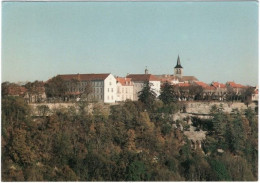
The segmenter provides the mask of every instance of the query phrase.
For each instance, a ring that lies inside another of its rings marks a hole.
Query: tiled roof
[[[227,82],[227,85],[231,86],[233,88],[246,88],[246,86],[239,84],[238,84],[234,82]]]
[[[160,81],[160,79],[151,74],[131,74],[126,76],[127,78],[131,78],[133,82],[134,81]]]
[[[57,75],[60,76],[63,80],[67,80],[68,82],[68,80],[77,79],[83,81],[101,80],[104,80],[111,74],[107,73],[105,74],[73,74],[61,75]]]
[[[180,79],[178,77],[174,75],[165,74],[161,75],[153,75],[159,79],[169,79],[173,80],[176,79],[174,80]]]
[[[126,78],[118,77],[116,78],[117,82],[121,83],[122,86],[132,86],[133,85],[131,81],[131,78]]]
[[[183,77],[179,80],[183,82],[188,81],[198,81],[198,79],[194,76],[181,76]]]
[[[179,80],[179,78],[173,75],[169,75],[163,74],[165,75],[155,75],[155,77],[156,77],[162,82],[160,83],[164,83],[169,82],[170,83],[175,80]]]
[[[177,86],[182,87],[189,87],[191,85],[188,83],[178,83]]]
[[[203,82],[199,81],[194,81],[194,83],[198,85],[199,87],[200,85],[203,89],[210,90],[215,90],[215,87],[211,86],[210,86],[207,84]]]
[[[222,83],[216,82],[212,82],[211,85],[216,88],[226,88],[226,85]]]

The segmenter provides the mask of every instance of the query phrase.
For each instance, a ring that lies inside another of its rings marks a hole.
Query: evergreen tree
[[[174,90],[172,85],[169,84],[171,83],[166,82],[163,86],[161,92],[161,93],[159,97],[159,99],[163,101],[164,104],[168,104],[172,102],[175,102],[176,101],[176,97],[174,95]]]
[[[142,90],[138,93],[140,95],[138,96],[139,98],[138,100],[145,104],[147,108],[148,107],[150,109],[156,98],[156,94],[151,87],[151,85],[153,84],[149,83],[149,81],[146,81],[144,84],[144,86]]]

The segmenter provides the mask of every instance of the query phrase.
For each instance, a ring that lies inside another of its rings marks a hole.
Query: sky
[[[151,74],[172,74],[179,54],[184,71],[184,75],[197,77],[201,81],[208,83],[215,81],[223,82],[232,81],[247,85],[258,85],[258,3],[254,1],[239,2],[232,2],[2,2],[2,81],[16,82],[41,80],[45,81],[58,74],[111,73],[116,76],[125,76],[129,73],[134,74],[143,74],[146,66]]]

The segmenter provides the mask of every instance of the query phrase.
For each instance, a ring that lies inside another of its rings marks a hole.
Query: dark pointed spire
[[[177,66],[176,64],[175,68],[183,68],[181,65],[179,55],[178,56],[177,61]]]

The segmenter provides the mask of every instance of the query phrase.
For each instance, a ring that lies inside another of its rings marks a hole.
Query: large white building
[[[151,74],[148,74],[148,70],[146,68],[145,73],[146,74],[130,74],[125,77],[130,78],[131,78],[133,85],[133,99],[134,101],[138,100],[138,96],[140,91],[143,89],[144,83],[148,81],[151,85],[151,89],[156,93],[156,97],[158,97],[160,94],[160,80],[158,78]]]
[[[115,77],[111,74],[69,74],[67,75],[59,75],[62,79],[66,81],[67,89],[68,87],[67,92],[68,94],[77,95],[83,94],[87,86],[90,84],[92,92],[89,97],[91,100],[96,101],[100,101],[106,103],[115,103],[117,96],[116,91],[117,93],[117,86]]]

